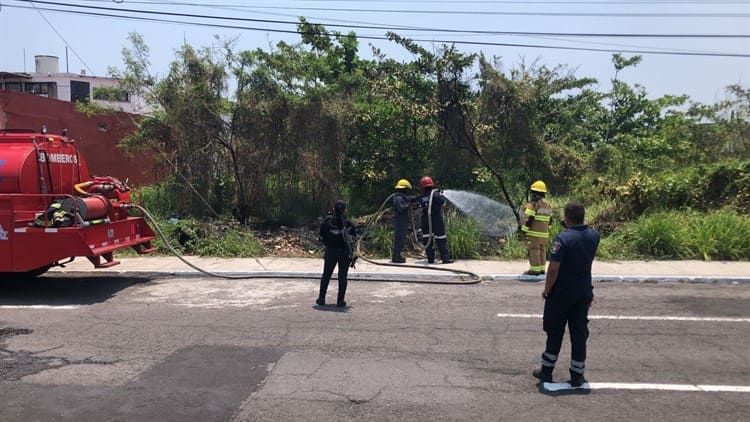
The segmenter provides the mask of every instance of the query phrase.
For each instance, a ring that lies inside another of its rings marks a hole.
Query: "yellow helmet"
[[[411,189],[412,187],[411,183],[408,180],[404,179],[400,179],[395,186],[395,189]]]
[[[547,191],[546,184],[542,181],[540,180],[533,182],[530,188],[531,191],[541,192],[542,193],[546,193]]]

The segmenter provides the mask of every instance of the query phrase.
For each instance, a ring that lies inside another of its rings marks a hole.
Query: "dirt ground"
[[[253,230],[253,235],[259,240],[268,256],[291,257],[317,257],[322,253],[323,247],[322,243],[318,239],[318,228],[311,225],[299,227],[290,227],[282,226],[272,229],[257,229]]]

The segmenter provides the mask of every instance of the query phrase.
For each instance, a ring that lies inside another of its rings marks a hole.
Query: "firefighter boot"
[[[572,371],[570,371],[571,378],[568,382],[571,386],[575,388],[580,387],[585,383],[588,381],[584,378],[583,374]]]
[[[536,378],[543,382],[552,382],[553,380],[552,374],[554,367],[541,366],[541,368],[533,370],[532,375]]]

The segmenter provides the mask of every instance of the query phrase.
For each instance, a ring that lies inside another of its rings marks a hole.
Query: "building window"
[[[42,96],[50,97],[50,94],[54,92],[54,83],[44,82],[46,83],[38,83],[28,82],[24,84],[24,92]]]
[[[93,88],[93,99],[98,100],[113,102],[130,102],[129,96],[128,92],[120,88],[116,87],[110,87],[101,86]]]
[[[11,82],[6,82],[5,85],[5,90],[12,91],[21,92],[22,90],[22,85],[21,83]]]

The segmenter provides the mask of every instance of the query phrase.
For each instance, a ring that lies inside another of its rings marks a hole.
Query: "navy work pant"
[[[585,367],[587,340],[589,335],[588,324],[588,312],[592,297],[580,295],[560,295],[553,292],[545,301],[543,321],[543,328],[547,335],[546,347],[545,352],[542,356],[542,366],[554,367],[562,345],[566,323],[570,332],[571,346],[571,371],[582,375]]]

